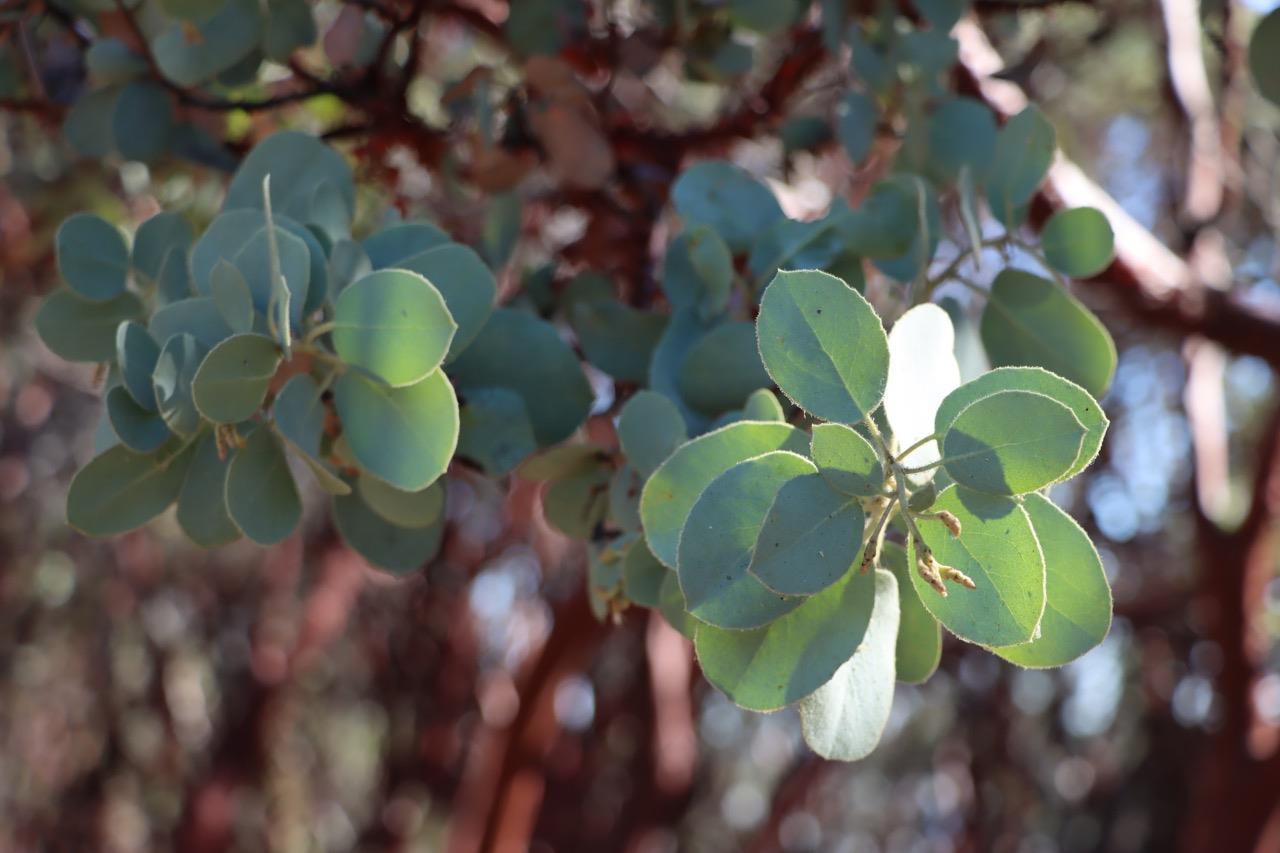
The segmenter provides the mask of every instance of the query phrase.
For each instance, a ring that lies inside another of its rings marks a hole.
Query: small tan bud
[[[946,510],[942,510],[937,513],[938,520],[942,522],[953,536],[959,538],[962,534],[962,527],[958,518],[953,514]]]
[[[939,565],[939,571],[942,578],[959,584],[969,589],[976,589],[976,585],[974,581],[962,572],[952,567],[943,565]]]
[[[878,561],[878,550],[876,541],[868,544],[864,550],[863,558],[860,565],[860,573],[865,574]]]
[[[947,597],[948,591],[939,574],[937,564],[927,550],[917,561],[917,568],[921,577],[942,597]]]

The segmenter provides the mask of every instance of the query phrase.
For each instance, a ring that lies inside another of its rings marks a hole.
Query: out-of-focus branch
[[[1123,209],[1118,202],[1073,163],[1060,155],[1052,166],[1047,181],[1031,202],[1029,217],[1031,226],[1039,229],[1058,209],[1090,205],[1103,211],[1115,231],[1116,258],[1106,270],[1086,281],[1146,326],[1165,329],[1181,335],[1201,335],[1236,353],[1255,355],[1280,367],[1280,315],[1242,304],[1228,291],[1206,286],[1191,267]],[[1027,106],[1026,96],[1018,86],[991,76],[1001,69],[1001,60],[981,30],[973,22],[962,22],[955,30],[960,43],[960,62],[957,68],[958,90],[983,100],[1003,118]]]
[[[584,588],[555,611],[553,629],[541,651],[518,688],[519,710],[505,729],[481,729],[473,739],[469,761],[453,805],[447,847],[449,853],[527,849],[545,789],[545,758],[560,730],[554,707],[555,690],[564,677],[577,669],[593,651],[606,628],[590,612]]]
[[[1160,0],[1167,38],[1167,66],[1172,89],[1186,117],[1189,130],[1189,151],[1182,206],[1184,215],[1197,224],[1216,217],[1223,205],[1225,169],[1221,132],[1203,53],[1204,38],[1199,0]]]

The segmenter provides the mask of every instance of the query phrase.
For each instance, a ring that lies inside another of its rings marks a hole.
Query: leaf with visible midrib
[[[265,426],[257,428],[247,439],[245,446],[235,452],[226,475],[225,495],[229,516],[246,537],[261,545],[271,545],[286,539],[298,524],[302,509],[297,489],[282,446],[272,431]]]
[[[976,490],[993,494],[1014,495],[1033,491],[1056,481],[1069,471],[1078,457],[1086,430],[1070,408],[1043,394],[1025,391],[1001,391],[976,401],[958,414],[941,441],[944,469],[956,482]]]
[[[820,474],[815,473],[798,477],[784,484],[778,492],[758,534],[748,572],[770,590],[783,595],[812,595],[822,591],[838,580],[859,562],[865,516],[858,498],[836,492]]]
[[[894,575],[883,570],[875,570],[874,605],[862,642],[847,661],[840,666],[829,681],[799,704],[803,740],[816,754],[831,760],[854,761],[866,756],[874,750],[888,721],[894,690],[894,649],[899,623],[898,597]]]
[[[88,535],[101,537],[117,535],[142,526],[167,508],[177,497],[183,481],[189,456],[188,449],[176,442],[150,454],[138,454],[121,445],[110,448],[95,458],[75,475],[70,486],[67,501],[67,520],[72,527]]]
[[[677,564],[680,535],[690,511],[705,488],[718,476],[741,461],[781,448],[803,454],[807,445],[807,435],[786,423],[740,422],[704,434],[682,445],[665,460],[646,482],[641,497],[640,509],[646,540],[655,556],[671,569]]]
[[[1078,384],[1097,398],[1106,392],[1115,373],[1117,357],[1114,342],[1098,318],[1066,290],[1053,282],[1019,270],[1004,270],[993,282],[980,323],[980,337],[994,367],[1026,365],[1043,367]]]
[[[975,581],[975,590],[948,583],[948,596],[944,598],[923,580],[917,570],[914,544],[909,536],[907,551],[910,578],[926,608],[949,630],[962,639],[984,646],[1000,646],[1028,642],[1039,624],[1045,603],[1045,561],[1026,511],[1012,498],[983,494],[953,484],[940,494],[932,509],[950,511],[960,522],[962,534],[956,538],[940,520],[919,517],[915,524],[938,562],[958,569]]]
[[[767,372],[787,396],[808,413],[825,420],[850,424],[860,422],[880,404],[885,392],[888,369],[888,341],[880,320],[864,297],[835,277],[818,271],[779,272],[763,294],[757,325],[760,352]]]
[[[698,660],[707,678],[740,706],[759,711],[775,710],[802,699],[820,689],[855,652],[863,640],[873,609],[875,582],[871,574],[853,572],[827,590],[803,600],[798,606],[764,627],[753,630],[726,630],[699,623],[694,642]]]
[[[380,377],[393,387],[411,385],[423,379],[443,362],[457,328],[439,291],[420,274],[397,269],[370,273],[346,287],[339,296],[336,304],[332,336],[337,355],[346,362],[363,368]]]
[[[442,372],[437,370],[416,384],[398,388],[388,387],[350,370],[341,376],[334,387],[335,403],[347,443],[357,462],[368,471],[391,485],[406,491],[416,491],[426,488],[445,471],[456,449],[459,432],[459,412],[453,388]]]
[[[216,423],[235,423],[249,418],[260,408],[273,376],[281,361],[281,353],[275,342],[265,336],[254,334],[242,334],[230,337],[213,348],[203,360],[192,381],[192,394],[196,406],[204,417]]]
[[[704,489],[689,512],[679,538],[677,570],[689,612],[698,620],[729,629],[757,628],[798,606],[802,599],[774,594],[747,571],[760,529],[779,489],[796,477],[814,472],[813,464],[798,454],[777,450],[736,464],[718,476]]]
[[[1079,453],[1074,463],[1061,479],[1066,479],[1082,472],[1097,455],[1109,426],[1109,421],[1100,405],[1087,391],[1069,380],[1038,367],[1002,367],[988,372],[954,390],[939,405],[935,418],[935,431],[945,434],[961,411],[977,400],[999,391],[1012,390],[1031,391],[1044,394],[1069,407],[1086,429]]]
[[[1026,495],[1023,506],[1031,521],[1045,558],[1046,568],[1046,607],[1041,621],[1039,635],[1029,643],[993,649],[996,654],[1020,666],[1041,668],[1063,665],[1079,657],[1100,643],[1106,636],[1111,623],[1112,605],[1111,593],[1099,555],[1087,535],[1073,519],[1046,498],[1038,494]]]

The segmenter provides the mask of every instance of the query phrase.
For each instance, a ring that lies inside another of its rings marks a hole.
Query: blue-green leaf
[[[810,414],[826,420],[851,424],[861,421],[879,405],[885,393],[888,368],[888,343],[881,321],[865,298],[836,278],[820,271],[780,272],[763,294],[758,322],[759,345],[765,368],[784,394]]]
[[[129,250],[119,229],[94,214],[79,213],[65,220],[58,229],[55,240],[58,269],[65,283],[80,296],[99,303],[114,299],[124,294],[129,267]]]
[[[225,487],[225,499],[230,518],[246,537],[261,545],[271,545],[284,540],[293,532],[301,518],[302,507],[284,450],[273,431],[265,427],[258,427],[247,438],[244,446],[235,452],[227,472]]]
[[[334,388],[336,408],[343,427],[343,436],[357,462],[367,471],[392,485],[407,491],[423,490],[444,473],[456,448],[459,429],[458,405],[452,386],[442,372],[436,371],[415,384],[396,388],[388,387],[355,371],[348,371],[339,378]]]

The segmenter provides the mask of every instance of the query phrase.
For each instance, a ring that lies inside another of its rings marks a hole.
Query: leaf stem
[[[332,331],[337,328],[337,324],[336,320],[331,320],[314,325],[308,330],[301,343],[305,345],[313,343],[320,337]]]
[[[927,551],[928,549],[909,510],[909,498],[907,494],[905,485],[906,479],[906,474],[911,472],[911,469],[906,469],[895,463],[893,467],[895,476],[898,499],[901,509],[904,521],[908,529],[908,534],[923,548]]]
[[[895,465],[895,468],[905,474],[913,474],[926,472],[942,465],[944,460],[940,459],[926,465],[914,467],[904,467]]]
[[[943,434],[939,433],[934,433],[920,439],[905,449],[900,451],[897,455],[898,459],[902,459],[909,455],[916,450],[925,445],[930,441],[941,440]]]

